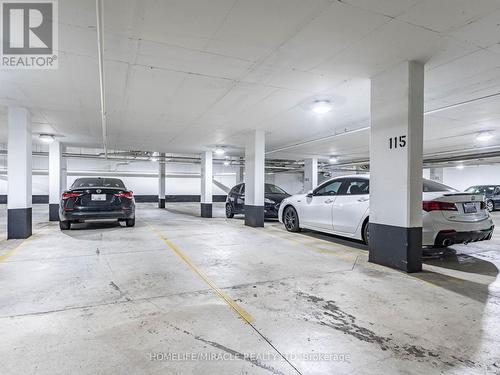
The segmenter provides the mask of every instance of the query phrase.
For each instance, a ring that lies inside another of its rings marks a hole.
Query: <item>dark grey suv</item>
[[[497,209],[500,209],[500,185],[478,185],[476,186],[472,186],[465,190],[466,192],[474,194],[484,194],[485,196],[487,209],[491,212]]]
[[[290,195],[276,185],[266,183],[264,191],[265,195],[265,202],[264,207],[265,213],[265,217],[270,218],[277,218],[279,207],[283,199],[289,197]],[[245,183],[240,183],[231,189],[231,190],[228,194],[226,201],[226,218],[232,218],[236,214],[240,214],[244,213],[245,197]]]

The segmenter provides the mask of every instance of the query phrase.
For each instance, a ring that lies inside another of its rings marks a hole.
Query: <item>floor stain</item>
[[[127,301],[131,301],[131,299],[125,295],[128,293],[122,291],[118,285],[116,285],[112,280],[109,284],[112,288],[119,292],[120,294],[118,298],[119,299],[123,298],[124,296]]]
[[[397,357],[408,360],[413,359],[428,362],[431,357],[448,366],[453,367],[459,364],[472,368],[484,368],[485,366],[469,360],[443,354],[425,348],[417,345],[409,344],[398,345],[392,337],[386,337],[378,335],[373,331],[365,327],[360,326],[356,321],[356,317],[340,309],[334,301],[325,299],[299,291],[296,295],[300,298],[313,303],[314,308],[308,316],[303,319],[307,321],[314,321],[318,324],[329,327],[362,341],[379,345],[382,351],[392,351]],[[437,362],[432,362],[434,366],[438,366]]]
[[[218,343],[214,341],[208,340],[194,334],[188,331],[172,325],[168,323],[167,325],[176,330],[190,336],[199,341],[230,354],[236,358],[249,362],[256,366],[266,370],[274,374],[285,375],[283,372],[270,366],[265,364],[254,358],[247,356],[242,353]]]

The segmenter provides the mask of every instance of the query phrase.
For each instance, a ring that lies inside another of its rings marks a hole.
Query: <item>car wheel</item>
[[[234,212],[233,212],[231,204],[226,204],[226,217],[229,218],[233,218],[234,216]]]
[[[126,219],[126,226],[129,227],[134,227],[135,225],[135,218],[131,219]]]
[[[296,211],[293,207],[290,206],[286,208],[285,209],[283,216],[283,220],[286,230],[292,232],[296,232],[300,231],[299,223],[299,219],[298,215]]]
[[[486,207],[489,212],[495,211],[494,210],[494,204],[492,200],[487,200],[486,203]]]
[[[370,228],[369,221],[367,221],[363,227],[363,240],[366,245],[369,245],[370,235],[369,226]]]
[[[61,230],[69,230],[71,228],[71,224],[70,221],[59,221],[59,225]]]

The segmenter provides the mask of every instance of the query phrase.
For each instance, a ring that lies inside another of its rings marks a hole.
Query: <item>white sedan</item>
[[[324,232],[364,241],[367,245],[369,241],[369,175],[355,175],[335,178],[328,180],[307,194],[295,195],[285,199],[280,205],[278,217],[288,231],[295,232],[303,228]],[[460,243],[487,240],[491,238],[494,227],[482,195],[462,193],[445,185],[429,180],[423,179],[423,245],[440,247]]]

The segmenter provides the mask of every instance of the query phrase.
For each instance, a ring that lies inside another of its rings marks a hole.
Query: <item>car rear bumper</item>
[[[61,210],[59,214],[61,221],[83,221],[87,220],[124,219],[130,219],[135,218],[135,211],[132,209],[128,210],[102,211],[65,211]]]
[[[447,220],[439,211],[426,213],[423,216],[423,221],[422,244],[425,246],[443,246],[443,234],[449,233],[447,234],[454,242],[452,243],[462,243],[488,239],[488,237],[483,238],[482,233],[484,232],[493,231],[494,224],[489,214],[486,219],[472,222],[463,222]]]
[[[463,232],[459,232],[452,230],[444,230],[439,232],[436,237],[434,245],[437,246],[449,246],[455,244],[474,242],[486,240],[490,240],[495,226],[491,226],[490,228],[482,230],[469,231]]]

